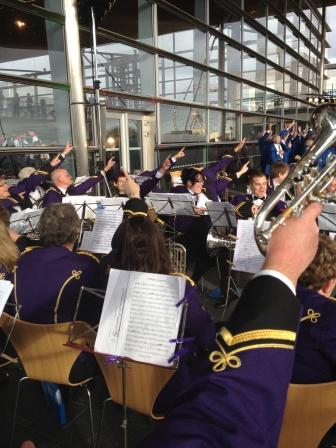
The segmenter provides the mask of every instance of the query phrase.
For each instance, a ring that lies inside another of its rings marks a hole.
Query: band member
[[[6,221],[6,216],[1,213],[0,220],[0,280],[12,280],[12,272],[19,256],[19,252],[15,244],[11,239],[8,229]]]
[[[297,289],[297,295],[301,304],[301,321],[296,345],[294,366],[291,383],[322,383],[336,380],[336,348],[335,344],[336,320],[336,299],[331,295],[336,285],[336,242],[325,235],[320,235],[318,250],[314,260],[300,277]]]
[[[238,218],[243,219],[253,218],[257,214],[267,197],[267,193],[268,185],[266,177],[261,171],[255,171],[250,173],[249,178],[249,183],[250,193],[246,194],[241,194],[237,195],[231,200],[231,204],[235,206],[235,210]],[[285,209],[286,205],[280,200],[275,209],[274,214],[278,214]]]
[[[289,165],[285,163],[281,162],[276,162],[276,163],[272,165],[270,172],[269,187],[268,194],[269,194],[277,188],[288,175],[289,171]]]
[[[241,169],[229,176],[225,171],[230,164],[233,161],[233,157],[230,155],[225,155],[215,163],[203,169],[202,173],[204,177],[204,183],[203,188],[205,192],[208,199],[209,200],[217,202],[220,201],[220,197],[221,195],[232,181],[239,179],[242,175],[248,171],[249,162],[245,163],[241,168]],[[245,137],[238,145],[233,148],[233,151],[236,153],[240,152],[244,146],[246,139]]]
[[[62,202],[62,198],[68,195],[80,195],[84,194],[102,180],[103,180],[103,174],[111,170],[115,163],[113,157],[107,161],[105,168],[99,172],[98,176],[91,177],[80,184],[76,186],[73,185],[73,178],[67,170],[63,168],[59,168],[54,170],[51,175],[51,179],[53,183],[53,185],[46,193],[43,199],[42,206],[45,207],[50,204]]]
[[[156,169],[152,171],[145,171],[140,175],[148,177],[140,186],[139,196],[143,198],[150,192],[154,190],[160,180],[175,164],[178,159],[185,157],[184,147],[175,154],[175,155],[171,157],[169,156],[165,159],[161,167]],[[113,181],[113,187],[115,190],[116,196],[122,197],[126,197],[128,196],[125,190],[126,184],[126,178],[124,170],[121,170],[118,174]]]
[[[58,167],[64,159],[67,154],[71,151],[72,147],[70,144],[67,144],[63,151],[59,154],[49,163],[43,167],[43,170],[36,171],[24,180],[20,181],[17,185],[9,186],[4,179],[0,179],[0,203],[11,212],[19,211],[30,206],[29,195],[36,187],[49,178],[50,173]]]
[[[18,261],[14,276],[15,290],[15,303],[21,306],[19,312],[20,318],[29,322],[42,323],[72,322],[79,292],[82,286],[97,287],[99,260],[93,255],[88,252],[82,251],[74,252],[74,245],[78,237],[80,229],[80,221],[73,206],[69,204],[52,204],[43,211],[39,225],[41,247],[29,247],[22,253]],[[96,324],[100,313],[96,301],[91,301],[92,307],[87,310],[82,309],[83,319]],[[82,305],[87,306],[88,301],[84,300]]]
[[[151,448],[159,446],[163,448],[221,448],[226,447],[239,448],[244,447],[255,448],[276,446],[281,426],[290,376],[294,358],[294,348],[300,309],[299,302],[295,295],[295,287],[298,277],[311,262],[317,250],[318,228],[315,221],[322,207],[315,203],[307,207],[300,218],[289,218],[286,227],[281,226],[273,233],[262,271],[248,284],[229,322],[219,331],[211,353],[201,356],[185,389],[175,394],[165,420],[159,423],[153,433],[142,442],[141,447]]]

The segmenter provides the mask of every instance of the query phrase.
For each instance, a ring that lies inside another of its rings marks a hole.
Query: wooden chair
[[[77,383],[72,383],[69,378],[71,370],[81,351],[65,346],[68,340],[69,334],[71,329],[73,335],[80,335],[90,330],[89,324],[82,322],[51,324],[34,324],[19,320],[14,321],[13,317],[7,314],[3,313],[1,320],[1,326],[6,335],[11,333],[10,340],[16,351],[24,369],[26,376],[20,379],[18,383],[14,412],[11,440],[11,445],[13,447],[18,403],[21,383],[27,379],[54,383],[73,387],[84,385],[93,378],[89,378]],[[92,445],[94,448],[94,438],[92,412],[90,392],[86,386],[88,400],[91,424],[91,433]],[[78,336],[77,339],[79,345],[86,346],[86,338]]]
[[[291,384],[288,389],[285,413],[279,441],[278,448],[298,447],[305,448],[317,448],[322,439],[327,432],[336,422],[336,382],[328,382],[330,383],[312,384]]]
[[[107,364],[106,360],[106,356],[96,353],[95,355],[104,376],[109,392],[111,398],[105,401],[98,431],[96,448],[98,448],[104,415],[106,402],[110,400],[124,406],[123,428],[126,434],[127,426],[126,408],[131,409],[147,416],[152,416],[152,409],[157,396],[175,372],[173,368],[166,368],[127,360],[125,370],[125,388],[123,388],[123,368],[114,363]],[[123,393],[125,393],[125,402],[123,399]]]

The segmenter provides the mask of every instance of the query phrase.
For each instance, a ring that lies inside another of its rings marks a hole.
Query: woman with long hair
[[[0,218],[0,279],[10,279],[12,275],[12,271],[17,261],[19,254],[17,247],[13,241],[11,240],[9,232],[7,227],[5,223]]]
[[[132,271],[156,273],[161,274],[172,274],[172,268],[169,258],[169,254],[162,235],[158,227],[148,218],[144,212],[134,212],[121,223],[113,240],[113,250],[102,260],[102,264],[106,284],[110,268]],[[206,310],[201,306],[198,289],[192,280],[186,277],[185,300],[188,304],[184,337],[189,342],[183,343],[183,351],[185,355],[181,358],[178,370],[162,391],[159,396],[154,409],[155,414],[163,414],[169,408],[171,399],[175,393],[187,384],[191,375],[199,353],[206,351],[213,341],[215,336],[215,328],[210,316]],[[160,291],[158,291],[157,300],[160,300]]]

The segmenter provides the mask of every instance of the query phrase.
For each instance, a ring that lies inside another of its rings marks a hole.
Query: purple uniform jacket
[[[71,196],[76,195],[82,195],[84,194],[93,187],[100,181],[104,178],[100,172],[97,176],[93,176],[76,186],[73,185],[69,186],[66,193]],[[47,191],[43,199],[42,207],[45,207],[53,203],[62,203],[62,198],[66,196],[61,190],[54,185],[49,189]]]
[[[229,322],[218,334],[211,354],[205,354],[199,358],[187,386],[173,397],[170,411],[167,416],[141,444],[142,448],[267,448],[276,448],[280,431],[294,356],[294,347],[299,314],[299,303],[292,291],[282,281],[270,276],[262,276],[254,279],[248,284]]]
[[[322,383],[336,380],[336,299],[326,297],[314,291],[298,286],[297,293],[299,299],[302,307],[300,327],[297,340],[292,378],[291,382],[301,384],[312,383]]]
[[[81,286],[95,287],[98,274],[99,262],[95,256],[86,251],[73,252],[62,246],[51,246],[49,247],[35,247],[27,248],[21,255],[18,261],[14,276],[15,290],[15,302],[21,306],[19,314],[21,319],[35,323],[52,323],[72,321],[78,296]],[[93,297],[85,297],[81,303],[81,317],[91,323],[96,320],[94,316],[97,309],[101,304]],[[88,318],[85,317],[88,312]]]
[[[242,195],[237,195],[229,202],[235,207],[235,211],[238,219],[247,219],[252,217],[252,210],[253,200],[259,198],[254,198],[252,194],[240,194]],[[272,216],[277,216],[286,209],[286,203],[280,200],[276,205],[273,211]]]
[[[21,181],[16,185],[9,187],[10,196],[6,198],[0,200],[0,204],[8,210],[11,211],[15,206],[19,206],[24,200],[18,195],[22,194],[24,198],[42,182],[48,178],[51,168],[49,170],[47,166],[46,171],[37,171],[32,174],[27,178]]]
[[[225,171],[222,177],[218,177],[218,174],[222,171],[226,169],[233,159],[231,155],[226,155],[218,161],[212,165],[203,169],[202,173],[205,177],[204,187],[206,190],[206,194],[210,200],[218,202],[220,198],[219,197],[224,191],[233,179],[233,177],[226,176]]]

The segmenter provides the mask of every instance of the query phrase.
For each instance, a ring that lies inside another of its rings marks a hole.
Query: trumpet
[[[317,135],[314,143],[310,149],[303,157],[292,172],[271,195],[265,202],[255,219],[255,224],[254,228],[255,238],[260,251],[265,255],[267,244],[274,230],[280,225],[284,224],[286,219],[293,215],[299,216],[307,204],[312,201],[317,201],[323,204],[336,200],[336,194],[327,192],[327,188],[334,179],[336,168],[336,157],[332,156],[328,159],[326,165],[320,171],[317,164],[317,160],[336,140],[336,104],[326,104],[317,108],[312,115],[312,123]],[[285,194],[294,190],[294,195],[293,199],[283,213],[273,219],[269,227],[264,231],[264,223],[272,210]]]

